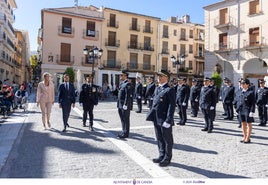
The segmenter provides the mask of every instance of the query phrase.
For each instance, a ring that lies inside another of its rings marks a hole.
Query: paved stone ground
[[[53,108],[52,119],[52,127],[49,131],[42,128],[40,111],[35,104],[30,104],[28,114],[16,113],[24,116],[19,119],[13,120],[12,127],[5,123],[0,128],[0,146],[2,159],[0,177],[5,178],[115,178],[157,178],[164,174],[167,177],[194,179],[207,178],[268,178],[268,127],[260,127],[254,122],[251,144],[243,144],[239,142],[242,137],[242,131],[237,126],[237,121],[227,121],[222,119],[221,103],[218,104],[218,109],[214,132],[210,134],[200,131],[204,123],[201,112],[195,119],[189,117],[185,126],[173,126],[174,141],[173,158],[170,166],[161,168],[151,162],[151,159],[158,156],[157,147],[152,123],[145,120],[147,108],[140,114],[135,113],[136,105],[131,113],[131,129],[130,137],[124,140],[115,139],[121,127],[115,101],[102,101],[95,109],[95,132],[90,132],[87,127],[82,127],[81,116],[81,107],[72,110],[69,122],[70,127],[66,133],[61,133],[62,127],[61,111],[55,103]]]

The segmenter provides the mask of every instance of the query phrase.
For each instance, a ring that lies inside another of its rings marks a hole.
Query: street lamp
[[[177,74],[177,76],[179,71],[178,70],[179,70],[178,67],[178,65],[180,65],[184,63],[185,61],[185,54],[181,54],[178,58],[178,61],[174,55],[171,56],[171,62],[175,64],[177,69]]]
[[[91,58],[92,60],[92,81],[93,81],[95,74],[94,68],[95,62],[95,58],[97,59],[101,58],[102,54],[103,54],[103,50],[100,48],[94,47],[90,50],[89,51],[86,47],[83,51],[84,55],[87,56],[88,56],[88,62]]]

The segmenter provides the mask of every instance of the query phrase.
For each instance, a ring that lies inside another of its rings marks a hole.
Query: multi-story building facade
[[[204,65],[203,61],[204,37],[199,36],[204,32],[204,26],[182,21],[161,21],[160,18],[108,8],[103,7],[97,8],[93,6],[85,7],[80,7],[47,9],[42,9],[42,26],[39,32],[39,37],[38,42],[40,46],[39,52],[42,72],[50,72],[54,77],[55,84],[58,85],[62,78],[63,73],[67,67],[72,66],[80,79],[78,80],[82,82],[86,74],[92,73],[92,63],[83,54],[83,48],[91,49],[96,46],[103,49],[103,54],[101,58],[95,60],[94,70],[95,74],[94,82],[101,86],[106,82],[112,89],[119,84],[119,76],[122,70],[128,70],[130,74],[129,77],[134,80],[137,74],[145,78],[148,76],[154,76],[156,71],[165,69],[174,74],[174,78],[179,72],[190,79],[196,76],[202,76]],[[180,67],[171,62],[170,58],[172,54],[176,56],[184,53],[186,60]]]
[[[268,28],[268,15],[266,10],[268,7],[268,1],[264,0],[226,0],[204,7],[205,13],[205,30],[206,34],[205,39],[205,75],[210,76],[216,65],[223,77],[227,77],[236,83],[240,77],[245,77],[250,79],[253,84],[257,85],[257,80],[263,78],[267,78],[268,68],[267,69],[268,59],[268,34],[266,31]]]
[[[15,33],[13,26],[12,26],[15,20],[14,12],[13,11],[17,6],[15,0],[0,0],[0,53],[0,80],[3,81],[7,79],[11,80],[15,80],[15,69],[16,65],[14,57],[15,53],[15,44],[14,44],[16,40]]]

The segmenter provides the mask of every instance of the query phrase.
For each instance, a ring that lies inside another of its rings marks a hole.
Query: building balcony
[[[117,47],[117,49],[120,45],[120,40],[112,40],[106,39],[105,42],[105,46],[113,47]]]
[[[121,69],[121,61],[119,60],[103,60],[102,63],[102,68],[107,69]]]
[[[60,25],[59,27],[58,25],[58,34],[59,36],[74,37],[75,31],[74,27],[68,27]]]
[[[233,49],[233,45],[230,41],[230,43],[228,42],[226,43],[224,43],[214,44],[214,51],[218,53],[222,53],[229,52]]]
[[[215,19],[214,20],[214,27],[218,29],[223,29],[225,28],[230,29],[228,28],[235,25],[234,23],[234,19],[231,17],[227,18],[229,19],[223,20],[222,21],[219,17]]]
[[[92,30],[88,30],[84,29],[83,32],[83,37],[84,39],[93,40],[99,40],[99,31]]]
[[[141,64],[136,63],[132,63],[128,62],[127,64],[126,62],[126,66],[129,71],[142,72],[154,72],[155,70],[155,65]]]
[[[107,27],[118,28],[119,28],[119,22],[117,21],[113,21],[107,20]]]
[[[162,49],[161,54],[164,55],[169,55],[170,53],[169,49]]]
[[[139,32],[140,30],[140,25],[136,25],[130,24],[129,29],[129,30],[134,31],[135,31]]]
[[[243,44],[243,48],[247,50],[257,50],[268,47],[268,44],[264,42],[260,42],[256,40],[246,41],[244,40]]]
[[[153,28],[152,27],[144,26],[143,29],[143,33],[151,33],[152,35],[153,32]]]
[[[62,55],[60,58],[59,55],[56,55],[56,63],[60,65],[72,66],[73,65],[75,60],[74,61],[75,57],[73,56],[66,56]]]

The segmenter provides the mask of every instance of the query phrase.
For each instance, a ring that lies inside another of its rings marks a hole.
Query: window
[[[189,53],[193,53],[193,45],[189,45]]]
[[[63,62],[71,62],[70,58],[71,59],[70,53],[71,55],[71,44],[65,43],[61,43],[61,48],[60,61]]]
[[[130,63],[128,67],[131,69],[138,69],[138,54],[136,53],[130,53]]]
[[[168,58],[164,57],[162,59],[162,65],[161,69],[166,70],[168,70]]]
[[[135,49],[139,48],[138,47],[138,36],[136,35],[130,35],[130,48]]]
[[[186,29],[182,28],[181,31],[180,39],[182,40],[186,40]]]
[[[219,50],[226,49],[227,49],[227,35],[228,37],[227,33],[223,33],[219,35]]]
[[[149,33],[151,33],[151,21],[149,20],[145,20],[145,27],[144,32]]]
[[[220,12],[220,25],[225,24],[229,23],[228,22],[228,10],[226,7],[225,9],[221,9]]]
[[[168,30],[168,26],[166,25],[164,25],[163,28],[163,38],[169,38]]]
[[[116,32],[109,31],[108,34],[108,46],[116,46]]]
[[[132,23],[131,30],[138,30],[138,27],[137,22],[138,22],[137,18],[132,18]]]
[[[173,51],[177,51],[177,45],[175,44],[173,44]]]
[[[87,36],[94,37],[95,37],[95,33],[96,35],[95,30],[95,22],[89,21],[87,21],[87,34],[86,32]]]
[[[165,54],[169,54],[168,47],[168,42],[164,41],[163,40],[162,47],[162,53]]]
[[[252,46],[258,46],[260,44],[259,39],[259,27],[255,27],[257,28],[253,28],[249,29],[249,43],[250,41],[249,45]]]
[[[190,30],[189,33],[189,37],[192,38],[193,38],[193,30]]]
[[[72,19],[70,18],[63,17],[62,20],[62,33],[68,34],[72,34]]]
[[[189,61],[189,69],[193,69],[193,61]]]
[[[186,45],[185,44],[181,44],[180,47],[180,53],[181,55],[186,53]]]
[[[110,14],[110,26],[112,27],[116,27],[116,15],[114,14]]]
[[[174,30],[173,33],[174,36],[177,36],[177,30]]]
[[[149,55],[144,54],[143,57],[143,70],[151,70],[151,56]]]
[[[107,57],[107,67],[110,68],[115,68],[116,66],[116,51],[110,51],[110,50],[106,53],[108,54]]]
[[[259,0],[253,0],[255,1],[250,1],[249,4],[249,15],[256,14],[260,13],[260,7]]]
[[[150,37],[146,37],[145,35],[144,40],[144,49],[147,50],[151,50],[152,49],[151,44],[151,38]]]

